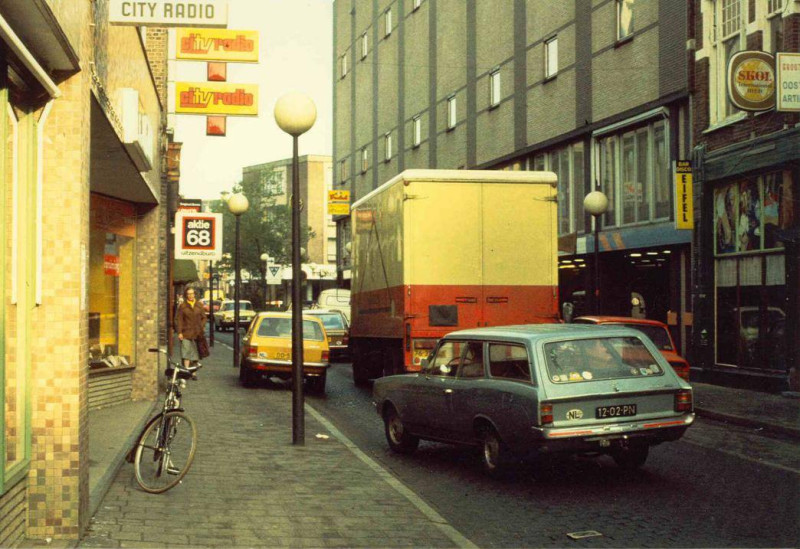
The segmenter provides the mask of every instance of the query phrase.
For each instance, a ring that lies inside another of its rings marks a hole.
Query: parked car
[[[593,324],[625,326],[640,330],[650,338],[678,375],[688,382],[690,378],[690,364],[679,354],[666,324],[660,321],[628,317],[604,316],[581,316],[572,321],[577,324]]]
[[[234,306],[235,302],[232,300],[226,300],[221,303],[218,311],[215,314],[215,325],[217,331],[224,331],[229,329],[233,329],[235,322],[235,315]],[[250,301],[244,300],[239,300],[239,326],[246,326],[250,324],[256,313]]]
[[[379,415],[383,418],[385,435],[390,448],[397,453],[413,453],[421,439],[481,446],[483,467],[490,475],[501,471],[513,458],[523,458],[537,452],[558,453],[609,454],[622,468],[636,468],[644,464],[651,446],[679,439],[694,420],[692,388],[676,374],[652,342],[638,330],[622,327],[592,327],[569,324],[532,325],[482,328],[452,332],[441,339],[419,373],[390,376],[375,380],[372,396]]]
[[[290,313],[274,312],[261,312],[255,317],[242,341],[239,376],[241,383],[246,386],[250,386],[261,377],[277,377],[283,379],[290,379],[292,375],[292,317]],[[303,376],[310,390],[318,394],[324,394],[330,355],[327,337],[322,321],[317,317],[303,315]]]
[[[321,291],[317,298],[315,307],[326,309],[338,310],[343,313],[348,323],[350,322],[351,304],[351,298],[349,289],[334,288]]]
[[[207,314],[211,312],[211,305],[209,299],[202,299],[201,301],[204,307],[204,309]],[[222,301],[215,299],[213,302],[213,312],[219,311]]]
[[[349,358],[349,325],[346,318],[342,312],[338,310],[326,309],[311,309],[304,311],[303,315],[312,315],[322,320],[326,332],[332,360],[336,359],[341,360]]]

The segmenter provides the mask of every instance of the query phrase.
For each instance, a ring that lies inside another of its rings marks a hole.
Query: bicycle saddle
[[[194,379],[196,378],[195,374],[199,368],[194,366],[189,366],[188,368],[182,367],[177,367],[178,372],[177,377],[180,379]],[[168,377],[172,376],[175,368],[168,366],[165,371],[165,375]]]

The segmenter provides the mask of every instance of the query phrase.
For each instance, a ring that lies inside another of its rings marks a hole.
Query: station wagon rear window
[[[257,335],[262,337],[285,338],[291,338],[292,329],[291,318],[263,318],[258,329]],[[322,341],[325,339],[322,328],[318,323],[310,320],[303,320],[303,339]]]
[[[330,313],[332,314],[315,314],[312,315],[322,320],[325,329],[341,330],[345,329],[344,321],[342,316],[338,314]]]
[[[544,344],[549,379],[556,383],[568,383],[587,382],[595,380],[641,377],[663,375],[663,369],[658,365],[656,360],[638,337],[609,337],[605,338],[580,339]]]

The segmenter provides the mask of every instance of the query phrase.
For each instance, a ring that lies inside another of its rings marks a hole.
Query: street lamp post
[[[260,259],[265,263],[264,276],[264,308],[266,312],[269,300],[268,293],[269,295],[269,286],[267,281],[267,277],[268,273],[269,263],[271,259],[267,253],[261,253]]]
[[[587,212],[593,216],[594,234],[593,268],[594,272],[593,291],[593,306],[595,314],[600,314],[601,309],[600,286],[599,249],[599,217],[607,211],[609,204],[607,196],[601,190],[595,190],[586,195],[584,199],[584,207]]]
[[[292,180],[291,206],[292,210],[292,381],[293,398],[292,402],[293,444],[304,445],[304,440],[303,359],[302,315],[301,286],[300,213],[300,199],[298,137],[310,129],[316,120],[316,107],[310,98],[302,94],[291,92],[279,98],[275,105],[274,114],[276,122],[281,129],[293,137]]]
[[[235,235],[234,280],[234,336],[233,367],[237,367],[240,353],[239,322],[240,315],[239,308],[241,278],[240,269],[240,252],[239,248],[240,240],[240,216],[247,211],[249,204],[248,200],[244,194],[236,193],[231,196],[228,201],[228,205],[229,211],[235,216]]]

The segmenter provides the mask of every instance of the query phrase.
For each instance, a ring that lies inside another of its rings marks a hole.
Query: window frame
[[[384,162],[386,163],[390,162],[393,156],[392,145],[392,131],[384,133]]]
[[[369,150],[368,146],[364,146],[361,150],[361,174],[365,174],[369,168]]]
[[[570,198],[568,205],[569,230],[562,233],[561,226],[562,219],[561,212],[561,206],[559,202],[557,226],[558,235],[562,236],[574,233],[581,234],[586,232],[585,223],[585,211],[583,207],[583,199],[586,193],[585,187],[586,169],[585,170],[587,149],[583,140],[578,140],[559,147],[536,153],[530,160],[529,169],[533,171],[552,171],[557,174],[560,195],[562,179],[561,174],[561,157],[566,152],[568,165],[570,186],[568,190]],[[581,177],[576,179],[576,154],[579,148],[582,161],[579,169]],[[553,163],[553,154],[559,155],[559,165],[557,168]]]
[[[551,80],[557,77],[559,71],[558,68],[558,35],[555,35],[544,41],[544,55],[545,65],[544,70],[545,80]],[[554,57],[554,67],[551,63]]]
[[[343,159],[339,161],[340,173],[340,183],[346,182],[349,178],[348,159]]]
[[[714,0],[712,9],[709,41],[711,50],[709,57],[709,127],[716,127],[743,117],[745,113],[735,107],[729,99],[727,78],[728,64],[731,58],[735,53],[746,49],[747,5],[741,0]],[[726,12],[731,13],[735,12],[738,19],[738,25],[734,25],[730,19],[726,19]]]
[[[384,38],[390,37],[392,33],[392,10],[390,6],[384,13]]]
[[[502,81],[500,68],[496,68],[489,72],[489,109],[497,108],[502,101]]]
[[[361,36],[361,60],[365,60],[369,52],[369,46],[368,33],[365,31]]]
[[[528,385],[537,386],[535,372],[535,367],[531,350],[525,343],[516,341],[487,341],[484,350],[484,362],[485,374],[490,380],[495,380],[522,383]],[[491,352],[492,346],[504,346],[524,349],[528,367],[528,379],[494,376],[492,373],[492,365]]]
[[[621,42],[629,40],[632,38],[635,32],[635,25],[634,0],[616,0],[616,38],[617,42]],[[623,35],[623,29],[622,20],[623,10],[627,3],[630,7],[630,23],[628,32]]]
[[[340,79],[344,79],[348,73],[348,54],[344,53],[340,58]]]
[[[422,1],[423,0],[414,0],[414,2],[412,8],[412,12],[416,11],[421,7]]]
[[[457,99],[455,93],[447,98],[446,103],[447,114],[446,119],[447,120],[446,127],[447,131],[451,131],[455,129],[457,125]]]
[[[422,136],[421,121],[423,115],[419,114],[412,117],[412,148],[417,148],[421,146]]]

